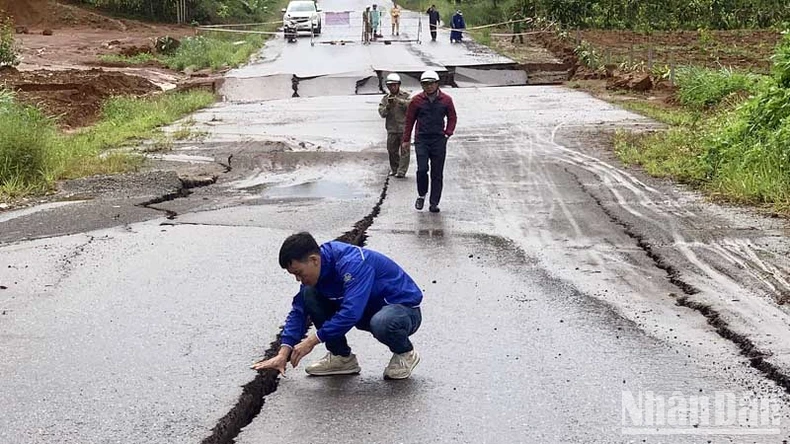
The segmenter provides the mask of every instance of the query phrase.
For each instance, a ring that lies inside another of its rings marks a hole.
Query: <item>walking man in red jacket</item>
[[[416,210],[422,210],[429,190],[429,170],[430,172],[430,188],[429,211],[438,214],[443,185],[443,173],[446,154],[447,141],[453,135],[457,120],[456,112],[451,97],[439,89],[439,75],[433,71],[425,71],[421,77],[421,85],[424,91],[412,99],[407,109],[404,133],[402,141],[404,150],[408,148],[414,126],[416,121],[415,146],[418,168],[416,173],[418,197],[415,203]]]

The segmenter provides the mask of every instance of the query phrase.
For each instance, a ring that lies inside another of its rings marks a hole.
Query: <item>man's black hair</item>
[[[304,262],[312,254],[320,254],[320,248],[313,236],[307,232],[301,232],[289,236],[282,244],[279,254],[279,264],[283,269],[287,269],[290,265],[292,261]]]

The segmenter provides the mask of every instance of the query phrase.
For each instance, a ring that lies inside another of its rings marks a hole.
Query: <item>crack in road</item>
[[[777,366],[767,361],[766,358],[772,355],[770,351],[762,351],[749,339],[745,335],[735,332],[723,318],[720,313],[708,304],[692,300],[688,297],[700,293],[699,289],[681,279],[679,271],[653,249],[652,246],[644,236],[636,232],[631,225],[621,219],[608,208],[603,203],[581,180],[577,174],[565,168],[566,172],[575,179],[582,190],[593,199],[603,212],[612,222],[621,227],[626,235],[635,240],[637,244],[653,262],[656,267],[666,272],[668,281],[680,289],[685,294],[680,296],[673,293],[669,294],[676,299],[676,305],[688,308],[696,311],[706,318],[708,324],[713,327],[718,335],[736,345],[742,355],[748,359],[751,366],[759,371],[768,379],[772,381],[790,393],[790,376]]]
[[[274,370],[260,370],[254,379],[242,387],[242,392],[237,402],[226,415],[221,418],[213,429],[211,435],[203,440],[201,444],[231,444],[245,426],[250,424],[259,414],[264,404],[266,396],[277,390],[279,379],[278,372]],[[336,240],[363,247],[367,239],[367,231],[377,217],[386,198],[390,177],[386,178],[379,198],[370,213],[355,223],[352,229],[339,236]],[[282,325],[275,339],[264,353],[264,359],[268,359],[278,354],[281,344]]]
[[[92,244],[97,239],[94,235],[86,234],[89,240],[77,246],[72,253],[63,256],[59,268],[59,276],[57,280],[53,285],[54,287],[58,287],[69,274],[74,267],[72,262],[84,253],[86,248]]]
[[[166,219],[173,220],[179,214],[172,210],[155,207],[155,205],[181,198],[185,198],[192,194],[191,189],[209,186],[216,183],[219,178],[216,176],[201,178],[179,178],[181,186],[174,192],[165,194],[135,205],[139,207],[146,208],[166,213]],[[232,167],[223,165],[229,172]],[[228,160],[229,164],[232,156]]]
[[[336,240],[361,247],[365,245],[367,238],[367,231],[379,214],[384,201],[386,199],[390,177],[388,176],[383,186],[379,199],[369,214],[354,224],[353,228],[339,236]]]

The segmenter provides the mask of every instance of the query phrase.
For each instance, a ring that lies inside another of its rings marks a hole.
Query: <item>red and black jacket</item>
[[[416,95],[411,101],[407,110],[402,142],[410,142],[413,128],[416,121],[415,143],[421,140],[430,141],[453,135],[456,126],[457,118],[453,102],[450,96],[438,89],[435,101],[431,102],[425,92]]]

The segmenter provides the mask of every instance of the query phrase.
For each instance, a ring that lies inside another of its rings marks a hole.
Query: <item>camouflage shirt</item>
[[[388,133],[393,133],[400,134],[404,132],[404,129],[406,113],[410,100],[408,92],[401,90],[394,97],[388,93],[383,97],[379,106],[378,111],[381,117],[386,119],[385,127]],[[389,100],[392,96],[394,100]]]

